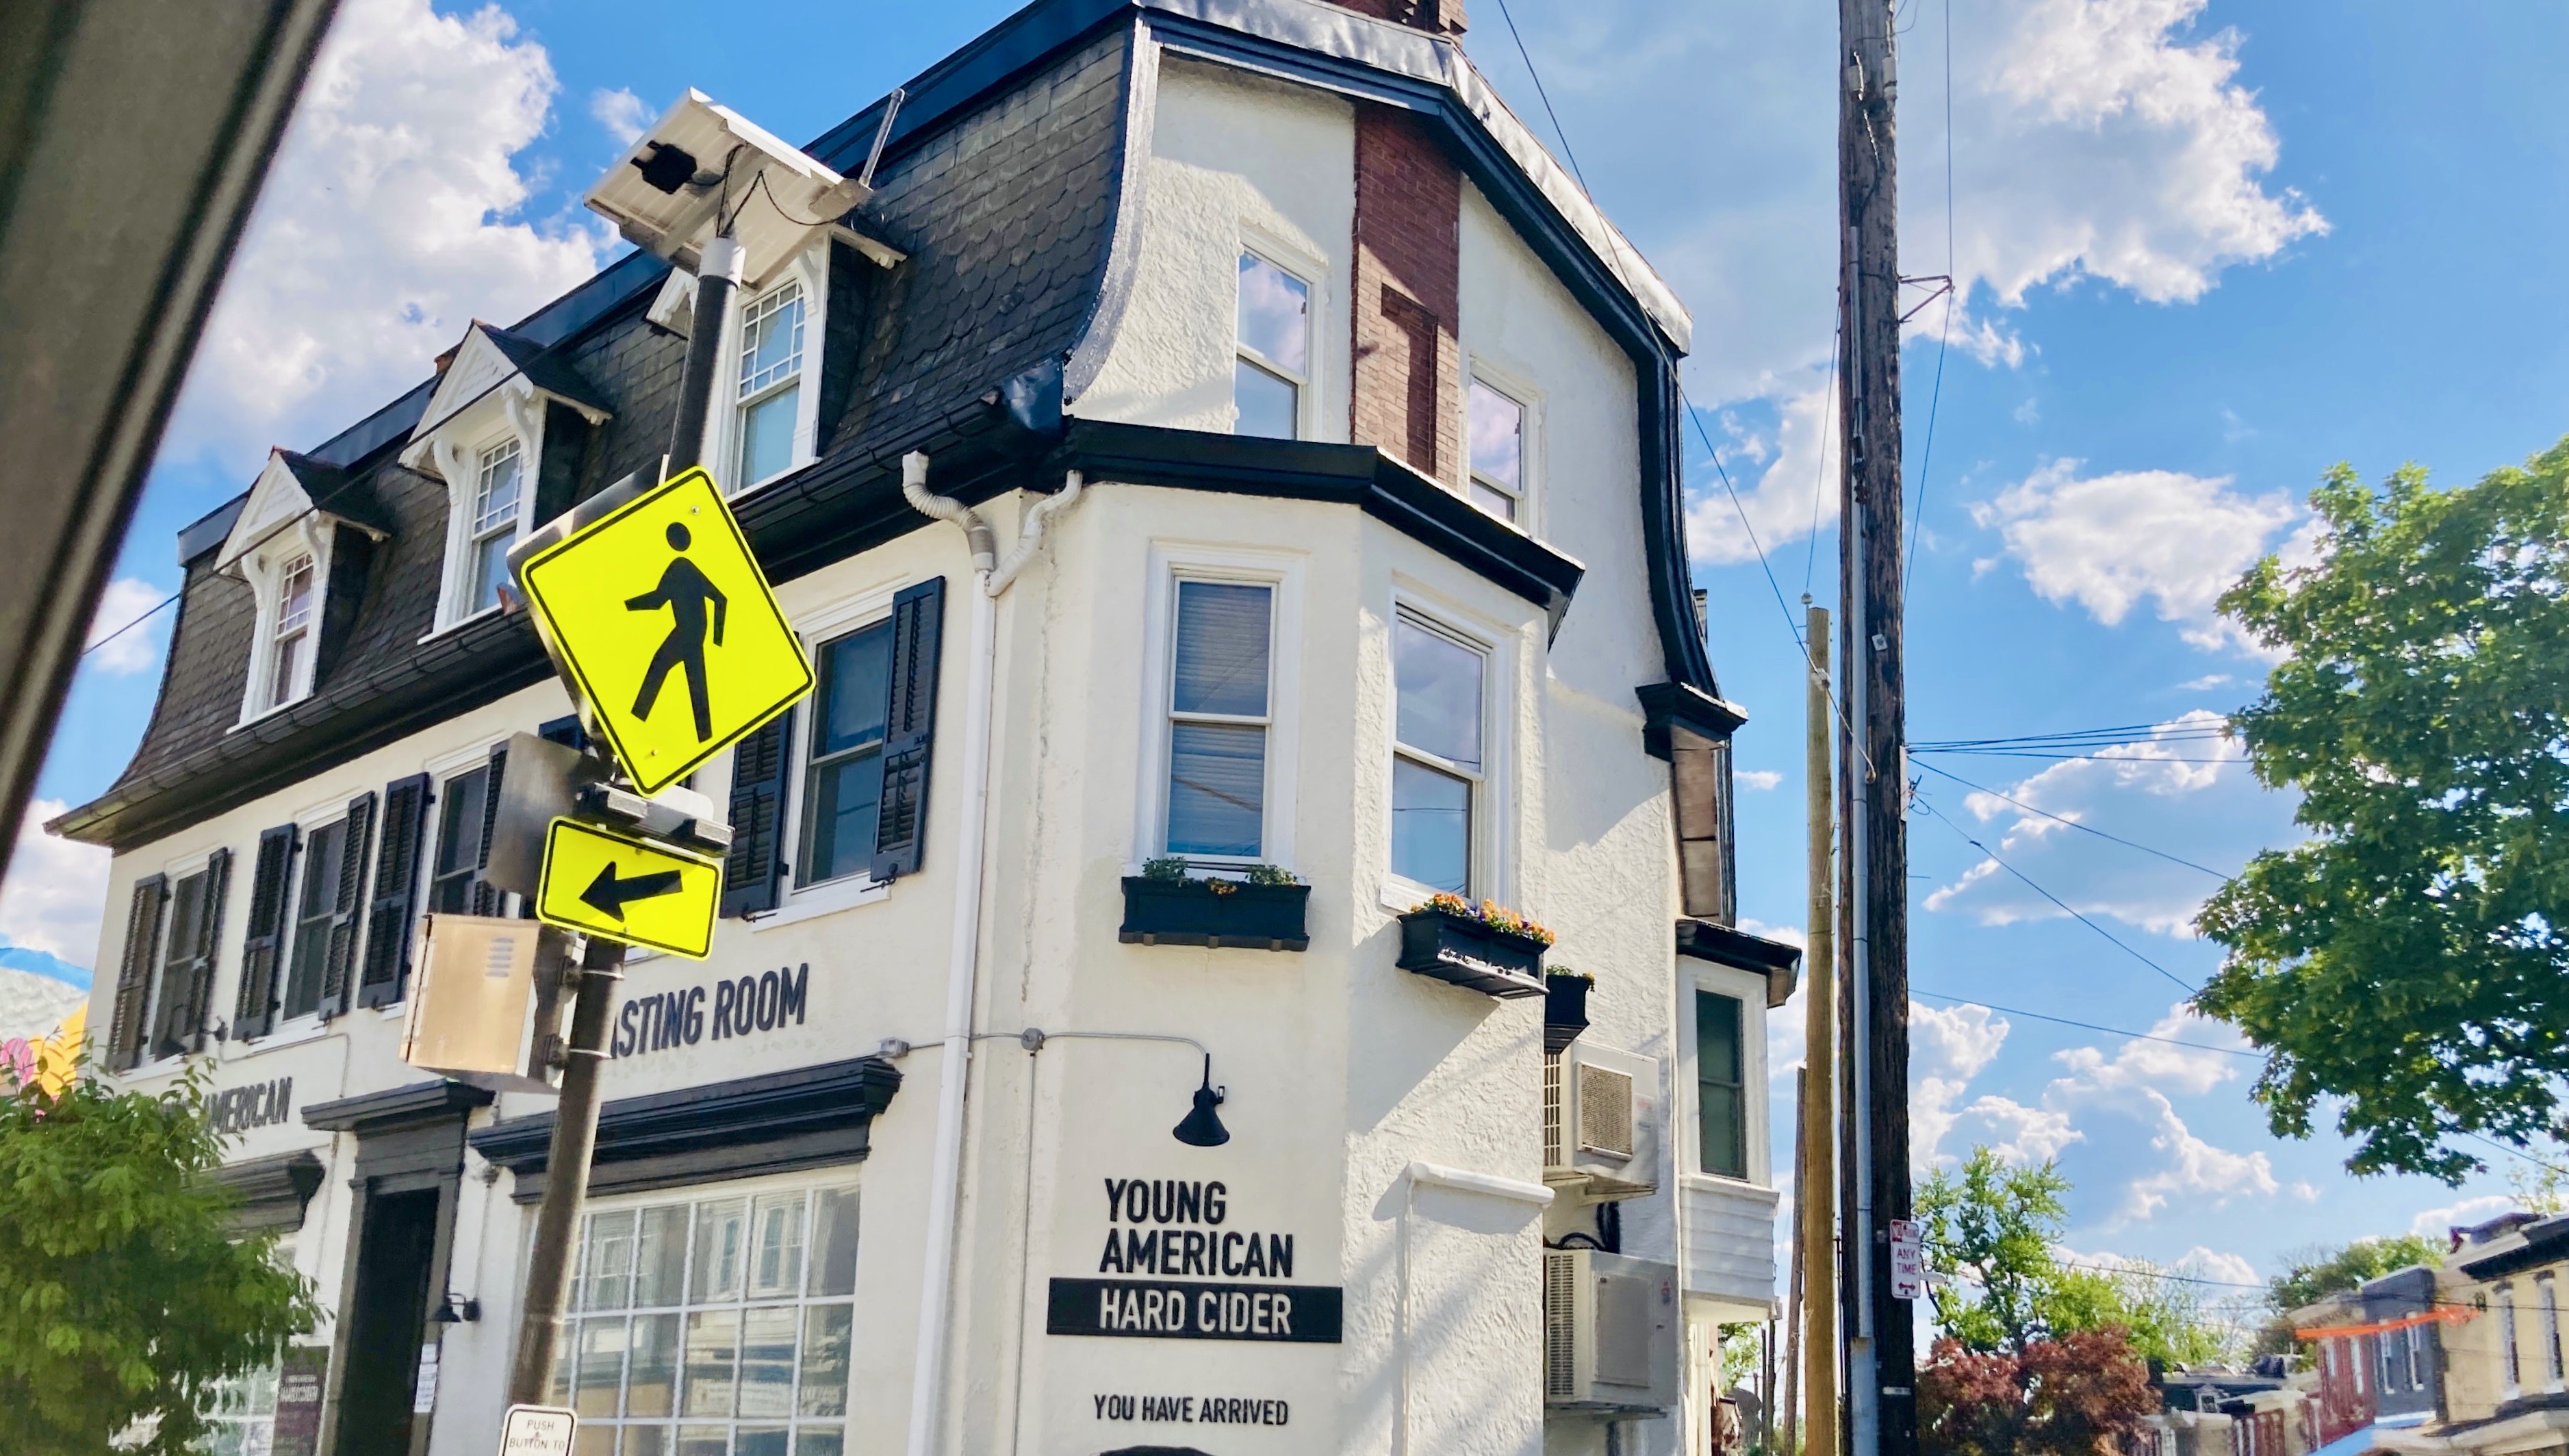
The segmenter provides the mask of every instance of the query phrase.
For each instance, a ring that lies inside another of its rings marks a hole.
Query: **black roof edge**
[[[1034,0],[904,85],[905,99],[885,145],[887,161],[963,109],[1123,13],[1140,8],[1131,0]],[[887,96],[826,131],[802,150],[842,174],[864,161],[889,101]]]
[[[1727,741],[1749,718],[1743,709],[1685,681],[1671,681],[1642,685],[1635,691],[1645,714],[1645,743],[1652,756],[1665,760],[1671,756],[1670,729],[1680,727],[1700,738],[1716,742]]]
[[[327,1131],[379,1132],[430,1120],[459,1117],[493,1102],[495,1093],[445,1077],[306,1106],[301,1119],[312,1129]]]
[[[2500,1276],[2538,1266],[2569,1260],[2569,1214],[2527,1221],[2521,1228],[2523,1244],[2476,1259],[2456,1259],[2453,1266],[2475,1277],[2484,1278]],[[2363,1286],[2368,1294],[2372,1293],[2373,1283]]]
[[[178,537],[178,561],[183,570],[204,554],[217,548],[227,538],[246,504],[249,492],[245,490],[180,530]]]
[[[1803,948],[1709,920],[1682,918],[1675,921],[1675,948],[1678,955],[1709,961],[1763,976],[1767,983],[1767,1003],[1770,1008],[1781,1005],[1793,993],[1803,956]]]
[[[1544,610],[1556,635],[1586,569],[1580,562],[1480,512],[1446,488],[1372,446],[1279,440],[1124,423],[1070,420],[1061,460],[1098,481],[1351,504]]]

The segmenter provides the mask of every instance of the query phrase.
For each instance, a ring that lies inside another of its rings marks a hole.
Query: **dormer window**
[[[788,281],[753,301],[744,311],[740,337],[737,402],[740,413],[737,479],[742,489],[762,482],[790,469],[796,462],[795,440],[800,411],[805,345],[806,298],[800,281]]]
[[[506,576],[506,554],[519,536],[524,503],[523,476],[524,447],[514,435],[481,453],[469,547],[471,564],[466,614],[482,612],[499,604],[499,589]]]
[[[295,555],[282,567],[277,618],[271,645],[266,708],[280,707],[300,697],[308,686],[316,585],[316,558],[307,552]]]
[[[609,417],[601,396],[567,362],[529,338],[477,322],[457,347],[400,458],[403,466],[441,479],[449,496],[443,577],[434,630],[444,631],[498,609],[508,576],[507,552],[531,530],[573,506],[584,488],[595,428]]]

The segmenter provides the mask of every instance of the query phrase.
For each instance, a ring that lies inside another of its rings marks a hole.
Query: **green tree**
[[[1982,1145],[1966,1159],[1959,1177],[1941,1168],[1915,1193],[1915,1212],[1924,1227],[1927,1263],[1934,1275],[1929,1291],[1937,1326],[1974,1353],[2020,1350],[2045,1330],[2045,1303],[2060,1274],[2051,1247],[2067,1222],[2063,1199],[2071,1186],[2050,1160],[2034,1166],[2011,1165]]]
[[[197,1407],[214,1381],[273,1362],[289,1338],[312,1327],[316,1313],[306,1281],[272,1262],[272,1239],[234,1240],[228,1225],[229,1196],[211,1181],[222,1147],[206,1113],[202,1077],[193,1073],[163,1093],[120,1092],[104,1087],[85,1073],[57,1095],[37,1084],[0,1081],[0,1411],[8,1411],[5,1447],[15,1456],[96,1456],[140,1422],[150,1435],[122,1450],[165,1456],[186,1451],[202,1432]]]
[[[2196,1004],[2239,1027],[2268,1057],[2255,1091],[2278,1135],[2308,1137],[2321,1103],[2335,1101],[2338,1130],[2357,1141],[2350,1170],[2418,1172],[2456,1183],[2480,1162],[2449,1145],[2458,1134],[2485,1135],[2521,1145],[2558,1125],[2569,1049],[2569,936],[2555,920],[2569,901],[2569,849],[2560,837],[2569,788],[2569,440],[2516,469],[2499,470],[2468,489],[2436,491],[2410,466],[2374,491],[2342,464],[2311,497],[2321,529],[2313,561],[2294,567],[2267,556],[2221,599],[2221,608],[2265,648],[2285,653],[2258,702],[2231,719],[2261,783],[2297,791],[2307,843],[2261,854],[2209,901],[2198,923],[2228,953]]]
[[[2055,1334],[2119,1329],[2136,1355],[2173,1367],[2223,1363],[2240,1353],[2245,1340],[2233,1311],[2223,1308],[2188,1265],[2169,1271],[2143,1261],[2130,1261],[2112,1270],[2064,1268],[2050,1289],[2045,1302],[2046,1325]]]
[[[2287,1256],[2292,1262],[2285,1273],[2269,1279],[2268,1303],[2279,1315],[2335,1292],[2349,1290],[2386,1274],[2416,1265],[2438,1266],[2444,1252],[2435,1241],[2415,1235],[2362,1239],[2341,1248],[2320,1247]]]

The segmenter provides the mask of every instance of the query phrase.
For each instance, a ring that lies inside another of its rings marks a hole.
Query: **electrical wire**
[[[2112,747],[2135,741],[2134,735],[2147,735],[2148,742],[2185,742],[2222,740],[2230,737],[2225,717],[2216,722],[2186,721],[2105,726],[2018,736],[1946,740],[1914,740],[1910,746],[1913,752],[1972,752],[1988,749],[2020,749],[2066,747]]]
[[[1941,327],[1936,373],[1919,471],[1917,502],[1911,516],[1911,535],[1902,576],[1912,574],[1923,523],[1934,441],[1953,316],[1962,301],[1953,275],[1955,252],[1953,127],[1952,0],[1944,0],[1945,135],[1944,146],[1947,226],[1946,303]]]
[[[2012,866],[1936,808],[1931,801],[1920,796],[1915,802],[1989,859],[2050,903],[2132,957],[2191,994],[2199,994],[2200,988],[2186,981],[2112,934],[2090,917],[2071,907]]]
[[[1809,528],[1803,595],[1808,600],[1816,561],[1818,523],[1826,485],[1826,446],[1841,391],[1836,387],[1843,340],[1843,320],[1833,329],[1829,373],[1830,387],[1824,399],[1818,439],[1815,445],[1815,479]]]
[[[1921,762],[1917,766],[1977,792],[1990,795],[2024,811],[2103,839],[2225,881],[2231,878],[2221,872],[2163,851],[2093,828],[2078,821],[2044,811],[1999,791],[1988,789],[1930,763]]]
[[[1965,1005],[1978,1005],[1995,1012],[2065,1025],[2102,1033],[2162,1043],[2194,1050],[2263,1059],[2264,1053],[2251,1049],[2220,1047],[2182,1041],[2152,1033],[2138,1032],[2001,1005],[1976,997],[1964,997],[1943,993],[1920,990],[1913,986],[1910,994]]]
[[[140,625],[179,600],[184,592],[173,593],[145,612],[109,633],[84,647],[79,655],[84,656],[107,645],[135,627]]]

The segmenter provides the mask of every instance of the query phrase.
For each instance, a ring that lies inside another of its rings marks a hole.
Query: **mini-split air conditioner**
[[[1593,1203],[1638,1198],[1654,1192],[1658,1176],[1660,1115],[1659,1062],[1653,1058],[1581,1041],[1546,1059],[1543,1096],[1545,1184]]]
[[[1546,1405],[1606,1411],[1660,1411],[1678,1403],[1678,1331],[1680,1314],[1674,1266],[1575,1248],[1544,1252]]]

